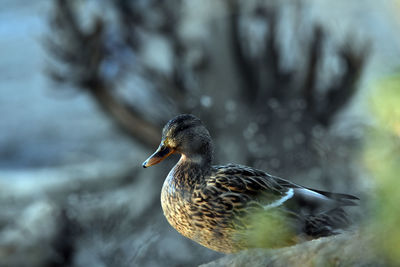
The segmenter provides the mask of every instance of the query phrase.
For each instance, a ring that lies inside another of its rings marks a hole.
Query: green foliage
[[[263,248],[276,248],[291,245],[293,245],[295,242],[293,230],[289,226],[286,217],[278,211],[272,210],[267,213],[263,211],[250,213],[250,215],[245,218],[244,224],[249,227],[244,230],[239,232],[236,237],[239,240],[237,241],[246,243],[246,247]]]
[[[371,100],[371,109],[377,126],[369,132],[366,142],[364,157],[364,162],[372,175],[376,186],[376,199],[373,209],[371,229],[376,237],[376,248],[389,263],[395,265],[400,264],[400,196],[399,192],[400,184],[400,85],[400,75],[394,75],[383,80],[377,83],[375,93]]]

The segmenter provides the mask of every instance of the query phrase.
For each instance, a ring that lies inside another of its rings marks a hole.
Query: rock
[[[60,227],[60,210],[51,201],[39,200],[34,202],[24,209],[1,230],[0,235],[0,266],[28,266],[33,267],[38,266],[45,266],[51,261],[56,262],[58,256],[52,245],[57,237]]]
[[[253,249],[226,256],[210,263],[201,265],[203,267],[238,266],[250,266],[254,267],[261,266],[281,267],[292,266],[385,266],[376,254],[371,246],[371,236],[367,234],[366,236],[361,233],[344,233],[338,235],[316,239],[293,246],[277,249]]]
[[[116,164],[105,164],[91,166],[87,164],[31,170],[0,171],[0,207],[0,266],[30,266],[34,267],[59,266],[157,266],[162,263],[168,266],[179,264],[183,266],[196,265],[215,259],[221,255],[200,246],[177,233],[167,222],[162,213],[159,196],[163,179],[157,179],[159,170],[155,169],[143,170],[140,165],[135,169],[124,162]]]

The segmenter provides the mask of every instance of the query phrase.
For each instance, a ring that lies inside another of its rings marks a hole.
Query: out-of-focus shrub
[[[399,192],[400,186],[400,82],[400,75],[398,74],[386,78],[380,81],[376,85],[375,92],[372,96],[371,101],[371,108],[374,124],[374,126],[367,136],[365,148],[364,161],[374,180],[376,187],[373,203],[371,231],[374,233],[377,249],[382,255],[388,263],[396,265],[400,264],[400,196]]]

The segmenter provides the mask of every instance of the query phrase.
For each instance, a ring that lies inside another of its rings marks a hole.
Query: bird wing
[[[210,178],[207,182],[206,191],[212,188],[213,194],[241,208],[249,206],[257,206],[266,210],[274,208],[283,208],[299,214],[313,214],[329,210],[337,207],[357,204],[353,201],[359,199],[353,196],[345,194],[340,194],[306,188],[281,178],[270,175],[263,171],[240,165],[229,164],[224,166],[216,166]]]
[[[261,171],[244,166],[231,164],[222,166],[215,166],[212,173],[207,180],[205,186],[199,190],[197,190],[199,195],[201,195],[200,199],[212,199],[211,203],[217,203],[214,208],[224,207],[224,214],[231,212],[236,214],[234,216],[247,214],[248,212],[255,211],[262,209],[268,209],[280,206],[292,197],[294,193],[293,188],[282,186],[276,179]]]
[[[268,242],[275,239],[277,243],[281,242],[289,242],[291,230],[313,236],[321,236],[333,234],[335,228],[343,226],[347,216],[340,206],[355,205],[356,197],[344,194],[338,194],[306,188],[286,180],[249,167],[230,164],[232,165],[218,166],[214,167],[211,174],[201,188],[194,190],[194,203],[200,208],[201,221],[206,217],[208,222],[217,234],[222,229],[230,229],[243,230],[246,234],[250,228],[257,237],[258,230],[263,229],[267,225],[267,229],[274,229],[268,235],[272,233],[277,229],[283,233],[281,237],[273,235]],[[255,226],[262,224],[261,228]]]

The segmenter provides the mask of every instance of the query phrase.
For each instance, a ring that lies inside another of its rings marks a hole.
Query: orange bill
[[[142,164],[143,168],[146,168],[154,165],[157,164],[166,158],[174,152],[174,150],[166,146],[162,145],[160,145],[156,151]]]

